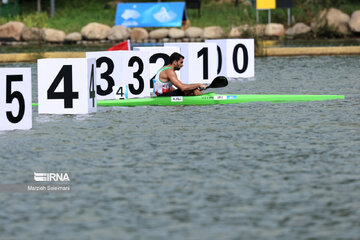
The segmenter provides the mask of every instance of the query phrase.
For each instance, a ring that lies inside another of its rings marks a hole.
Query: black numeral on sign
[[[92,102],[93,107],[95,107],[95,97],[96,93],[95,91],[94,74],[94,66],[92,63],[91,67],[90,84],[89,93],[90,99],[94,100]]]
[[[129,84],[129,89],[132,94],[137,95],[141,94],[143,92],[144,88],[144,81],[142,77],[141,78],[141,73],[142,73],[144,69],[144,65],[142,61],[139,57],[135,56],[129,60],[128,66],[131,67],[133,67],[135,62],[138,63],[138,71],[133,73],[133,77],[139,81],[139,85],[138,89],[135,89],[133,84]]]
[[[23,95],[18,91],[11,92],[11,83],[14,82],[19,82],[23,81],[23,76],[21,75],[9,75],[7,76],[6,77],[6,103],[12,103],[13,99],[17,99],[19,103],[19,111],[17,116],[14,116],[12,112],[8,111],[6,113],[8,120],[12,123],[17,123],[21,121],[24,115],[25,111],[25,101]]]
[[[233,54],[233,63],[235,71],[239,73],[243,73],[247,70],[248,64],[248,52],[246,47],[242,44],[237,44],[234,49]],[[243,65],[242,69],[239,69],[237,58],[238,54],[239,48],[241,48],[243,52]]]
[[[115,84],[115,83],[114,79],[109,75],[112,74],[114,69],[114,64],[112,60],[110,58],[106,57],[102,57],[98,59],[97,58],[96,65],[98,69],[103,63],[106,63],[107,65],[107,69],[104,73],[100,74],[100,78],[106,80],[108,85],[106,89],[105,90],[101,89],[101,85],[97,85],[97,94],[102,95],[100,96],[105,96],[112,93],[113,89],[112,89]]]
[[[203,79],[208,79],[208,49],[209,48],[205,47],[203,48],[198,52],[197,56],[199,59],[202,55],[203,57]]]
[[[122,85],[120,88],[119,86],[118,92],[117,90],[116,95],[119,95],[121,99],[122,98],[124,97],[124,93]]]
[[[218,75],[221,71],[222,65],[222,54],[221,49],[218,45],[217,47],[218,59],[218,64],[217,73]]]
[[[79,96],[78,92],[73,92],[72,81],[72,65],[64,65],[61,69],[51,85],[47,91],[47,98],[50,99],[64,99],[64,108],[72,108],[73,106],[73,99],[77,99],[80,97]],[[56,89],[59,85],[62,79],[63,79],[64,87],[64,91],[62,92],[55,92]]]
[[[158,53],[153,55],[150,57],[150,63],[156,63],[158,59],[163,59],[164,61],[163,67],[164,66],[170,64],[170,57],[166,54],[162,53]],[[153,88],[153,82],[152,80],[154,79],[150,79],[150,88]]]

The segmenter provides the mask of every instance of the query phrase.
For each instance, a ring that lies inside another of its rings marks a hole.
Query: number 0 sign
[[[84,114],[97,111],[96,96],[96,70],[95,59],[75,58],[70,59],[44,59],[38,60],[38,92],[39,114],[47,113],[48,114]]]
[[[31,68],[0,68],[0,130],[28,129],[32,128],[32,118],[31,95]]]
[[[206,42],[213,43],[217,43],[217,56],[218,60],[217,73],[216,74],[234,78],[249,78],[255,76],[255,67],[254,44],[254,39],[215,39],[213,40],[206,40]]]

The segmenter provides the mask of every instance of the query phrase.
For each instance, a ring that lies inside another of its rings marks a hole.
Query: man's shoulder
[[[169,73],[175,73],[175,71],[171,68],[166,68],[164,71],[164,72]]]
[[[163,70],[161,74],[167,76],[167,75],[171,75],[175,73],[175,71],[174,70],[170,68],[167,68]]]

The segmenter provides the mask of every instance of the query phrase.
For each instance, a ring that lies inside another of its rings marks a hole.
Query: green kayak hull
[[[271,102],[275,103],[296,102],[321,101],[327,100],[342,99],[346,98],[342,95],[234,95],[226,94],[226,95],[211,93],[198,96],[172,97],[163,97],[143,98],[120,100],[98,100],[97,103],[98,106],[127,106],[125,107],[134,106],[164,106],[187,105],[203,105],[226,104],[244,103],[255,102]]]
[[[121,100],[98,100],[97,103],[98,106],[122,106],[126,107],[137,106],[165,106],[188,105],[204,105],[227,104],[245,103],[254,102],[270,102],[275,103],[298,102],[319,101],[339,99],[345,99],[344,95],[240,95],[222,94],[208,93],[203,95],[197,96],[173,97],[162,97],[144,98],[140,98]],[[38,106],[38,103],[33,103],[32,106]]]

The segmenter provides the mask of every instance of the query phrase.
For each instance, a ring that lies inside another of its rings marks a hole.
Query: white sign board
[[[254,43],[254,39],[215,39],[211,40],[206,40],[206,42],[213,43],[217,43],[218,59],[217,74],[228,77],[237,78],[250,78],[255,76],[255,57],[254,50],[255,52]]]
[[[38,108],[39,114],[85,114],[97,111],[96,96],[96,67],[95,59],[77,58],[71,58],[65,59],[58,58],[56,59],[42,59],[38,60]]]
[[[195,83],[210,84],[217,75],[216,71],[217,67],[217,58],[213,57],[217,55],[217,49],[215,43],[165,43],[164,46],[178,46],[181,50],[181,54],[185,57],[184,62],[184,66],[180,69],[182,79],[179,79],[184,83]]]
[[[122,51],[121,53],[125,64],[121,65],[123,74],[121,75],[126,79],[125,84],[128,88],[128,98],[143,98],[150,97],[150,78],[151,78],[149,70],[150,68],[148,63],[149,61],[149,52],[131,51]]]
[[[117,94],[114,91],[118,92],[122,86],[124,90],[128,90],[125,98],[141,98],[150,96],[150,89],[149,58],[149,52],[131,51],[106,51],[102,52],[86,52],[86,58],[96,58],[97,76],[97,87],[98,99],[115,99]]]
[[[28,129],[32,129],[32,117],[31,82],[31,68],[0,68],[0,130]]]
[[[104,51],[100,52],[87,52],[86,55],[87,58],[96,58],[96,64],[97,72],[96,70],[97,88],[97,99],[102,100],[110,99],[114,99],[113,90],[114,86],[118,86],[125,83],[125,79],[121,77],[121,70],[120,66],[123,64],[122,59],[118,51]]]

